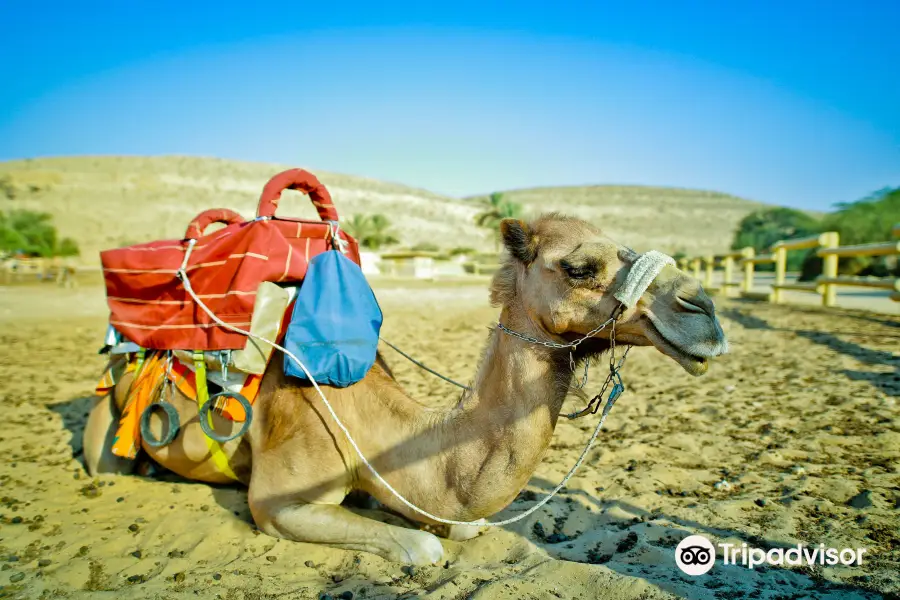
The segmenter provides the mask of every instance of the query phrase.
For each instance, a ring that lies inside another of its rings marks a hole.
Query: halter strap
[[[653,281],[666,265],[675,265],[674,259],[667,255],[651,249],[637,258],[633,264],[622,287],[614,294],[615,298],[628,308],[634,307]]]

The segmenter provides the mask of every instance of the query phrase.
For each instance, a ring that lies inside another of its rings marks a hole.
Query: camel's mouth
[[[646,323],[645,335],[660,352],[676,361],[681,367],[691,375],[698,376],[705,374],[709,367],[709,358],[691,354],[683,350],[668,340],[651,321],[647,318]]]

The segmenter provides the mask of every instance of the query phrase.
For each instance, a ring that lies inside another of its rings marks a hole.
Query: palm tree
[[[344,229],[359,242],[362,247],[373,250],[377,250],[385,245],[397,244],[399,240],[389,231],[390,225],[389,220],[384,215],[378,214],[368,215],[356,214],[342,224]]]
[[[489,207],[475,215],[475,223],[480,227],[492,230],[494,234],[495,249],[499,251],[499,225],[502,220],[506,218],[517,218],[521,217],[523,210],[521,205],[505,199],[502,193],[498,192],[490,193],[489,200]]]

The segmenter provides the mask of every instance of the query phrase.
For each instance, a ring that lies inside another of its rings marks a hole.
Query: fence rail
[[[5,284],[29,280],[48,281],[54,281],[60,285],[68,287],[75,284],[76,267],[68,261],[58,258],[6,258],[0,261],[0,279]]]
[[[839,233],[831,231],[804,238],[780,241],[772,245],[766,253],[757,255],[751,246],[725,254],[713,256],[682,258],[678,265],[684,270],[688,270],[708,288],[712,288],[714,271],[718,266],[723,270],[722,293],[727,295],[731,288],[739,288],[741,297],[765,300],[780,304],[784,300],[783,291],[798,291],[820,294],[824,306],[836,306],[837,288],[841,286],[849,286],[888,290],[892,292],[890,299],[900,302],[900,278],[869,278],[838,275],[838,262],[841,257],[900,256],[900,240],[875,243],[840,246]],[[813,282],[787,282],[787,251],[815,249],[816,255],[822,258],[822,272]],[[770,292],[754,292],[755,266],[760,264],[775,264],[775,279]],[[735,266],[741,266],[743,276],[740,282],[733,281]],[[891,236],[900,239],[900,222],[892,227]]]

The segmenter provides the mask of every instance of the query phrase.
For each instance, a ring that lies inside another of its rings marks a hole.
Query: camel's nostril
[[[676,295],[675,299],[678,304],[687,311],[702,314],[712,314],[713,309],[710,301],[706,298],[701,296],[699,297],[684,298]]]

